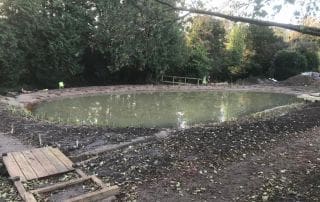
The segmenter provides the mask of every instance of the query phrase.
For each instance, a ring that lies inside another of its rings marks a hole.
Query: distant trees
[[[226,44],[227,53],[226,62],[228,74],[229,79],[232,80],[247,77],[249,72],[246,68],[246,60],[247,62],[249,56],[248,54],[246,40],[248,34],[248,30],[246,26],[240,25],[234,25],[227,36],[227,46]]]
[[[186,65],[186,75],[200,77],[212,75],[219,76],[223,73],[223,65],[225,34],[225,30],[222,22],[209,17],[201,16],[196,16],[191,21],[191,26],[189,27],[186,35],[187,39],[187,46],[189,50],[188,60]]]
[[[98,85],[128,83],[144,83],[157,82],[163,74],[198,77],[211,76],[212,80],[219,81],[232,81],[245,78],[250,76],[265,77],[273,76],[275,72],[284,72],[287,76],[300,71],[315,70],[319,68],[319,40],[313,36],[296,35],[286,42],[270,28],[237,23],[229,24],[207,16],[193,16],[186,22],[182,21],[178,12],[152,0],[125,0],[121,1],[89,0],[70,1],[66,0],[53,1],[33,0],[3,0],[0,10],[0,87],[16,87],[24,85],[39,88],[55,88],[59,81],[64,81],[67,86],[76,85]],[[300,66],[295,66],[290,70],[292,63],[285,64],[285,58],[290,58],[298,56]],[[166,0],[171,4],[175,4],[179,0]],[[306,59],[306,68],[303,64]]]
[[[299,53],[294,51],[286,50],[280,50],[282,51],[278,51],[274,57],[273,66],[273,73],[274,77],[278,80],[283,80],[290,77],[298,74],[304,71],[308,70],[308,65],[306,57]]]
[[[0,71],[0,85],[11,87],[24,84],[37,87],[46,88],[56,87],[59,80],[63,80],[68,85],[92,85],[112,83],[122,83],[148,82],[157,80],[161,73],[172,67],[178,66],[184,63],[184,54],[185,50],[183,30],[181,25],[176,21],[178,14],[174,11],[164,11],[164,7],[151,1],[146,0],[136,4],[129,1],[90,1],[85,0],[75,1],[62,0],[58,1],[26,0],[18,0],[14,1],[4,0],[0,10]],[[174,4],[174,0],[169,1]]]

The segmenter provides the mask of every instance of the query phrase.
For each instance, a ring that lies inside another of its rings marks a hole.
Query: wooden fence
[[[200,78],[185,77],[175,76],[167,76],[163,75],[161,78],[161,82],[165,83],[169,83],[174,85],[177,84],[196,84],[198,85],[202,84],[202,79]]]

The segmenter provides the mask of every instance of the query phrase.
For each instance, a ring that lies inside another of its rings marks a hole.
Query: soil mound
[[[290,86],[320,86],[320,79],[319,77],[317,78],[310,76],[301,75],[298,75],[291,77],[286,80],[282,82],[282,84]]]

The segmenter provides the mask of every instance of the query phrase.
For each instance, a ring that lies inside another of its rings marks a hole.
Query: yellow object
[[[202,82],[204,84],[202,85],[207,85],[207,79],[205,75]]]
[[[64,82],[59,82],[59,87],[60,89],[64,88]]]

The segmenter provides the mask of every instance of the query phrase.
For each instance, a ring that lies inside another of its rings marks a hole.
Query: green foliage
[[[264,77],[269,76],[270,69],[272,60],[277,51],[284,48],[285,46],[284,42],[280,38],[276,37],[274,32],[271,28],[252,25],[246,27],[242,25],[235,25],[231,30],[230,34],[228,35],[227,52],[226,64],[228,65],[229,76],[231,80],[241,79],[252,76],[259,77]]]
[[[86,10],[81,2],[74,4],[69,1],[54,1],[44,2],[40,0],[33,1],[29,0],[24,0],[10,1],[6,0],[3,5],[4,9],[3,15],[8,17],[2,21],[9,28],[6,33],[11,35],[12,39],[5,44],[1,44],[0,50],[9,47],[15,46],[17,51],[21,54],[16,58],[20,61],[11,61],[11,58],[15,58],[15,51],[11,51],[0,56],[8,66],[18,66],[20,71],[15,71],[15,77],[6,74],[15,83],[23,82],[41,87],[54,87],[60,79],[68,81],[72,80],[74,76],[82,71],[82,67],[79,63],[81,56],[81,50],[87,45],[86,40],[89,35],[85,14]]]
[[[180,74],[191,77],[196,77],[201,78],[204,76],[208,75],[212,62],[212,61],[209,57],[207,49],[201,44],[194,44],[192,48],[190,50],[188,63]]]
[[[284,80],[290,77],[298,74],[305,71],[309,70],[307,64],[307,60],[305,56],[297,52],[292,51],[288,50],[280,50],[282,51],[278,51],[274,58],[272,70],[275,78],[278,80]]]
[[[163,6],[149,0],[131,1],[127,0],[121,1],[93,1],[81,0],[77,1],[61,0],[56,1],[30,0],[4,0],[0,12],[0,16],[6,16],[0,19],[0,28],[7,31],[0,33],[0,84],[11,86],[26,83],[40,88],[55,87],[59,81],[65,81],[67,86],[73,85],[85,80],[88,84],[105,84],[109,82],[134,82],[138,80],[143,82],[159,79],[161,73],[169,69],[183,64],[185,59],[185,51],[184,38],[181,25],[175,19],[179,17],[175,11],[169,11]],[[170,0],[171,4],[175,0]]]
[[[229,26],[211,17],[198,16],[192,18],[189,29],[185,32],[178,12],[173,10],[152,0],[125,0],[121,1],[89,0],[72,1],[68,0],[1,0],[0,12],[0,88],[10,88],[14,89],[25,85],[40,88],[56,88],[59,81],[63,81],[67,87],[74,85],[97,85],[127,83],[141,83],[157,81],[163,74],[182,75],[196,77],[211,76],[212,80],[232,80],[252,76],[268,76],[272,60],[276,52],[286,47],[282,40],[275,35],[272,29],[264,27],[241,25],[234,25],[227,35],[225,29]],[[299,46],[290,44],[292,50],[299,52],[306,58],[309,68],[315,70],[319,65],[319,60],[316,56],[318,49],[312,49],[301,42]],[[257,11],[254,15],[259,17],[265,15],[263,8],[269,0],[250,0]],[[318,44],[320,40],[300,37],[302,41],[313,40]],[[184,1],[177,0],[165,0],[171,4]],[[276,4],[275,10],[281,10]]]
[[[0,29],[3,30],[7,30],[4,32],[0,32],[0,84],[3,88],[4,87],[16,86],[22,72],[23,71],[20,65],[22,63],[21,61],[24,55],[22,50],[19,49],[18,42],[13,31],[10,26],[7,26],[4,22],[4,21],[0,19]]]
[[[320,64],[320,60],[318,56],[317,52],[306,52],[302,55],[304,55],[307,61],[307,65],[308,69],[309,69],[313,71],[319,71],[320,69],[319,70]]]
[[[223,59],[225,51],[225,30],[223,25],[221,21],[216,20],[210,17],[201,16],[197,16],[192,19],[192,24],[188,31],[187,36],[187,44],[190,50],[189,53],[189,61],[187,65],[189,72],[198,72],[193,75],[188,74],[188,76],[198,76],[202,77],[211,74],[212,78],[219,79],[223,76],[223,69],[224,61]]]
[[[250,57],[247,58],[249,59],[247,62],[251,71],[247,72],[251,75],[258,76],[269,76],[269,69],[272,64],[272,60],[276,52],[286,47],[282,40],[276,36],[274,32],[271,28],[252,25],[250,25],[248,33],[247,42],[246,41],[248,51],[250,51]],[[259,65],[260,69],[252,68],[253,67],[258,67]]]
[[[293,43],[290,48],[293,50],[298,52],[305,56],[307,60],[307,64],[308,68],[309,69],[313,71],[319,71],[320,61],[318,56],[318,52],[320,49],[319,44],[318,46],[317,41],[314,40],[314,38],[302,36]]]
[[[245,26],[241,25],[237,25],[233,26],[227,38],[228,42],[226,47],[227,49],[227,54],[226,63],[228,67],[229,75],[230,78],[231,76],[231,80],[245,77],[247,74],[246,66],[244,64],[246,57],[246,45],[247,29]]]

